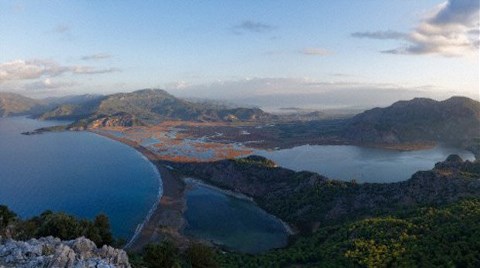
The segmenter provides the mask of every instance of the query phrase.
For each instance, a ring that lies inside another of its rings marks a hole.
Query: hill
[[[41,112],[46,108],[44,102],[26,97],[18,94],[5,92],[0,92],[0,117],[15,115],[23,115]]]
[[[81,104],[98,99],[99,99],[103,97],[103,95],[93,94],[84,94],[82,95],[71,95],[60,97],[48,97],[44,99],[43,100],[43,101],[53,105],[74,104]]]
[[[167,120],[202,121],[256,121],[270,118],[270,115],[257,108],[227,108],[207,103],[197,103],[177,98],[163,90],[157,89],[146,89],[128,93],[119,93],[110,95],[92,100],[79,105],[72,104],[62,105],[42,115],[41,118],[46,119],[72,119],[74,120],[83,119],[79,124],[85,127],[90,126],[93,121],[101,119],[106,120],[110,117],[120,115],[135,118],[138,122],[155,123]]]
[[[252,197],[262,208],[293,225],[299,232],[289,247],[254,256],[234,253],[219,254],[220,262],[224,267],[286,267],[290,266],[323,267],[370,267],[465,266],[478,262],[479,252],[478,236],[480,211],[480,161],[464,161],[456,155],[451,155],[443,162],[438,162],[433,170],[416,172],[409,180],[395,183],[369,183],[361,184],[331,180],[313,172],[297,172],[276,166],[274,162],[259,156],[205,163],[186,163],[164,162],[182,175],[201,179],[211,184]]]
[[[257,203],[267,210],[301,229],[308,230],[314,230],[316,226],[387,213],[403,208],[431,204],[446,204],[465,197],[473,197],[480,198],[480,162],[463,161],[457,156],[451,156],[444,162],[438,163],[433,170],[416,172],[409,180],[395,183],[374,184],[370,183],[360,184],[349,182],[331,180],[316,173],[304,171],[298,172],[276,166],[273,162],[259,156],[250,156],[246,158],[204,163],[187,163],[165,162],[170,166],[189,176],[202,179],[211,184],[230,190],[240,192],[254,198]]]
[[[443,101],[438,101],[422,98],[416,98],[409,101],[399,101],[388,107],[384,108],[375,108],[364,112],[355,116],[348,124],[343,136],[349,140],[360,143],[378,143],[389,144],[411,142],[420,142],[427,141],[442,142],[454,144],[461,144],[468,143],[480,136],[480,102],[464,97],[453,97]]]

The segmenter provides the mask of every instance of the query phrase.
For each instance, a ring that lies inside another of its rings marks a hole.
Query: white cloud
[[[50,78],[46,78],[42,80],[30,83],[24,85],[24,89],[26,90],[43,91],[43,92],[52,90],[63,89],[71,87],[77,84],[73,82],[60,82],[54,81]]]
[[[50,60],[37,59],[29,60],[24,60],[19,59],[7,62],[0,63],[0,83],[7,81],[24,80],[43,78],[49,78],[61,75],[65,73],[80,74],[99,74],[115,72],[120,70],[113,68],[99,69],[89,66],[64,66],[54,61]]]
[[[333,52],[323,48],[306,48],[302,50],[301,49],[300,53],[305,55],[314,56],[325,56],[333,54]]]
[[[479,19],[479,0],[451,0],[440,5],[428,16],[410,33],[404,39],[409,43],[405,46],[385,51],[385,53],[400,54],[436,54],[444,56],[463,56],[478,52],[478,42],[479,36],[477,31],[480,24]]]
[[[478,0],[450,0],[439,5],[430,11],[410,33],[403,33],[394,31],[356,32],[351,34],[352,37],[386,40],[401,40],[405,42],[403,46],[383,51],[383,53],[416,55],[435,54],[448,57],[457,56],[465,56],[477,53],[479,48],[479,34],[478,29],[480,25],[479,17],[480,13]]]
[[[61,66],[57,63],[53,61],[47,60],[41,60],[37,59],[31,60],[21,60],[19,59],[8,62],[0,63],[0,82],[10,80],[21,80],[34,79],[39,78],[43,76],[51,76],[49,77],[57,76],[68,71],[70,69],[65,66]]]
[[[81,57],[81,59],[86,61],[90,60],[94,60],[94,61],[98,60],[102,60],[107,59],[113,57],[110,54],[106,53],[98,53],[96,54],[88,55]]]
[[[232,27],[233,33],[237,34],[241,34],[246,32],[257,33],[267,33],[272,31],[276,29],[276,27],[271,25],[259,22],[248,20],[246,20],[239,24]]]
[[[71,72],[75,74],[100,74],[116,72],[120,71],[119,69],[115,68],[96,69],[96,68],[89,66],[74,66],[70,68]]]
[[[405,35],[407,34],[395,31],[390,30],[386,31],[382,31],[368,32],[370,31],[364,32],[356,32],[351,34],[352,37],[361,38],[377,39],[381,40],[396,39],[403,39],[407,36]]]

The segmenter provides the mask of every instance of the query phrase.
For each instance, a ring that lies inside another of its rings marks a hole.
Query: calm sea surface
[[[356,179],[359,182],[393,182],[406,180],[417,171],[422,170],[429,170],[433,168],[435,163],[446,159],[449,154],[457,154],[465,160],[474,160],[475,158],[471,152],[455,148],[440,146],[431,149],[415,151],[401,151],[353,146],[307,145],[292,148],[273,151],[264,151],[260,150],[255,152],[274,161],[279,165],[297,171],[305,170],[316,172],[333,179],[346,180]]]
[[[187,192],[187,209],[185,215],[187,223],[184,233],[194,237],[208,240],[242,252],[253,253],[286,246],[288,237],[287,231],[280,221],[259,208],[256,204],[251,201],[237,198],[226,194],[218,190],[194,183],[188,183],[192,189]]]
[[[121,143],[87,132],[65,132],[26,136],[20,133],[45,126],[62,124],[60,122],[40,121],[19,117],[13,118],[0,118],[0,204],[5,204],[23,218],[37,215],[45,210],[62,211],[84,218],[92,218],[99,213],[104,213],[109,216],[114,235],[128,239],[134,233],[136,226],[142,222],[158,196],[159,190],[160,178],[154,166],[135,150]]]

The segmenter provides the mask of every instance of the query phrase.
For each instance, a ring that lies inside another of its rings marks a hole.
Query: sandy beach
[[[90,131],[96,134],[118,141],[130,146],[139,152],[155,165],[161,175],[163,191],[162,197],[154,205],[154,209],[151,213],[150,217],[144,222],[142,227],[136,234],[131,241],[128,241],[126,250],[133,251],[140,251],[143,247],[149,243],[159,242],[167,238],[171,238],[171,240],[176,242],[178,247],[183,247],[188,244],[189,240],[180,233],[185,223],[183,216],[186,206],[186,201],[184,195],[186,186],[182,179],[175,175],[166,167],[160,163],[158,157],[152,152],[146,148],[131,140],[119,137],[104,132]]]

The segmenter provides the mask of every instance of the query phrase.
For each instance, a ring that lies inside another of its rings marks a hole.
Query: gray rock
[[[81,237],[74,240],[66,241],[61,241],[60,239],[51,237],[44,237],[39,239],[32,239],[28,241],[17,241],[9,239],[0,240],[0,268],[18,267],[23,268],[50,267],[66,267],[71,268],[100,267],[104,268],[117,267],[131,267],[129,263],[127,254],[124,250],[118,249],[108,246],[104,246],[98,250],[95,243],[85,237]]]

